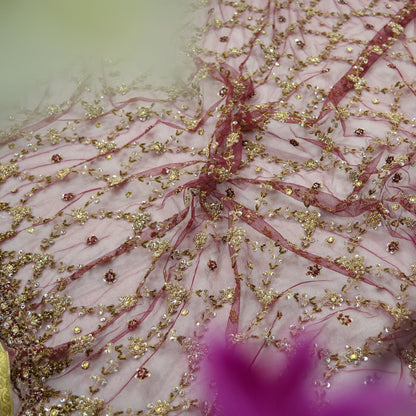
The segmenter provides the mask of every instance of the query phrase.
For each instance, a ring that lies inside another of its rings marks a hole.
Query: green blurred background
[[[103,59],[123,60],[126,80],[148,70],[157,77],[171,77],[184,69],[180,63],[184,61],[180,54],[181,46],[181,31],[185,21],[185,9],[190,0],[22,0],[0,0],[0,111],[4,112],[16,105],[26,105],[27,97],[33,93],[34,88],[46,84],[51,78],[65,77],[76,67],[85,66],[92,71],[96,71]]]

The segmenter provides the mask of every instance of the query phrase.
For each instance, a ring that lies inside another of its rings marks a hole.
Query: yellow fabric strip
[[[10,380],[10,371],[9,358],[8,354],[0,343],[0,416],[13,416],[14,413],[13,408],[13,403],[11,391]]]

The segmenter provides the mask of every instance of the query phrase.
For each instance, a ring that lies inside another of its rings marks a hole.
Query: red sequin
[[[388,248],[388,252],[392,254],[398,251],[399,249],[399,242],[395,241],[391,241],[388,245],[387,250]]]
[[[138,327],[139,323],[140,322],[136,319],[132,319],[128,321],[128,328],[131,332],[132,331]]]
[[[65,193],[64,195],[63,193],[62,199],[65,201],[69,201],[73,199],[75,195],[72,193]]]
[[[320,265],[316,264],[313,265],[308,267],[308,270],[307,275],[309,275],[313,277],[317,277],[320,273],[322,267]]]
[[[229,198],[234,198],[235,194],[235,193],[232,188],[227,188],[226,193]]]
[[[207,265],[208,265],[208,268],[212,271],[213,271],[217,268],[217,264],[216,261],[215,261],[211,259],[210,259]]]
[[[42,390],[40,390],[37,389],[32,391],[32,398],[36,401],[40,402],[43,398],[45,394]]]
[[[402,177],[400,173],[395,173],[393,176],[392,181],[395,183],[401,182],[399,181],[403,178]]]
[[[143,380],[150,375],[150,374],[149,370],[146,367],[142,367],[138,369],[135,375],[135,377],[141,380]]]
[[[225,97],[228,91],[229,90],[225,87],[222,87],[219,91],[219,96],[224,97]]]
[[[63,159],[61,155],[59,154],[54,154],[51,156],[51,160],[55,163],[58,163],[62,161]]]
[[[110,284],[114,283],[117,279],[116,278],[116,274],[110,269],[109,271],[104,274],[104,281]]]
[[[87,237],[86,244],[89,245],[93,245],[97,243],[99,238],[94,235]]]

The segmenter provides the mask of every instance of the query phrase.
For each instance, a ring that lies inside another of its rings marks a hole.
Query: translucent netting
[[[416,268],[414,264],[416,184],[413,105],[415,93],[415,1],[372,2],[327,0],[308,2],[253,0],[233,2],[205,0],[195,13],[195,34],[188,47],[196,69],[190,79],[171,88],[151,88],[139,82],[123,84],[108,71],[99,81],[84,80],[68,100],[52,105],[42,103],[32,119],[2,136],[0,175],[1,240],[1,340],[10,351],[17,415],[123,415],[210,414],[210,405],[200,398],[198,371],[206,334],[213,329],[231,342],[256,344],[260,352],[289,352],[298,334],[308,331],[318,334],[317,353],[322,365],[316,384],[324,389],[352,376],[368,383],[379,372],[390,372],[395,381],[412,382],[416,357],[412,342]]]

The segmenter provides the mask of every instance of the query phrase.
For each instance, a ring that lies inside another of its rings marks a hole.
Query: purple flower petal
[[[217,342],[211,343],[208,367],[208,377],[215,382],[218,408],[216,415],[221,416],[329,416],[414,416],[416,412],[415,404],[411,402],[409,395],[388,385],[364,386],[359,389],[338,385],[336,394],[329,395],[329,403],[319,403],[312,399],[312,379],[317,362],[313,358],[311,341],[303,338],[298,344],[295,350],[288,360],[284,369],[279,371],[279,363],[261,360],[252,365],[252,361],[255,353],[245,355],[240,350],[233,346],[226,347]]]
[[[233,347],[211,347],[209,374],[210,378],[215,381],[218,394],[218,405],[225,416],[237,415],[244,416],[263,415],[278,411],[280,415],[302,416],[309,413],[310,401],[305,391],[299,396],[299,388],[303,389],[303,381],[307,375],[311,365],[310,348],[305,344],[296,350],[293,359],[289,361],[285,369],[279,375],[278,368],[268,368],[264,366],[259,370],[257,365],[252,366],[249,358]]]

